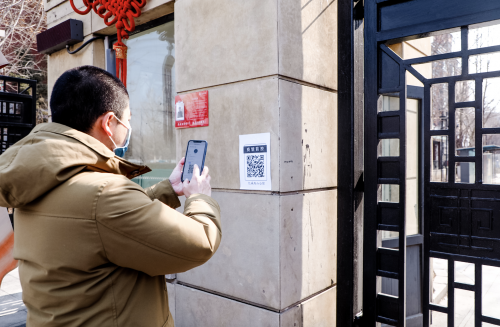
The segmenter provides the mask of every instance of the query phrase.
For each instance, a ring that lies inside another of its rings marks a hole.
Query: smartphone
[[[191,180],[193,173],[195,163],[200,168],[200,173],[203,171],[204,167],[205,160],[207,148],[207,142],[202,140],[190,140],[187,146],[184,165],[183,172],[181,176],[181,181],[184,182],[184,180]]]

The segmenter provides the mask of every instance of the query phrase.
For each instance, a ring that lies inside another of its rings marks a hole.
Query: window
[[[174,21],[170,19],[170,21],[138,32],[123,42],[128,46],[127,63],[127,84],[130,100],[132,134],[129,148],[124,158],[136,164],[144,164],[150,167],[153,171],[132,180],[145,188],[155,184],[169,177],[176,164],[176,138],[174,110],[175,106],[175,54]]]

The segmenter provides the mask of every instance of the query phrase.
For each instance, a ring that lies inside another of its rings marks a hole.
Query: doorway
[[[461,0],[432,1],[428,0],[394,1],[365,1],[365,163],[363,321],[366,326],[384,325],[397,326],[500,326],[500,315],[492,307],[498,300],[495,294],[500,294],[500,43],[497,36],[500,31],[500,3],[488,0],[477,2]]]

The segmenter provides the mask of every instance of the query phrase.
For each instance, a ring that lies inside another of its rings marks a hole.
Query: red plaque
[[[208,104],[208,91],[203,91],[180,95],[175,96],[175,115],[176,119],[175,124],[175,128],[189,128],[207,126],[209,125]]]

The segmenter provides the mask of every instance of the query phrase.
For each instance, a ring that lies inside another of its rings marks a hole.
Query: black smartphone
[[[191,180],[193,173],[195,163],[200,168],[200,173],[203,171],[207,149],[208,142],[201,140],[190,140],[187,146],[184,165],[183,172],[181,176],[181,181],[184,182],[184,180]]]

